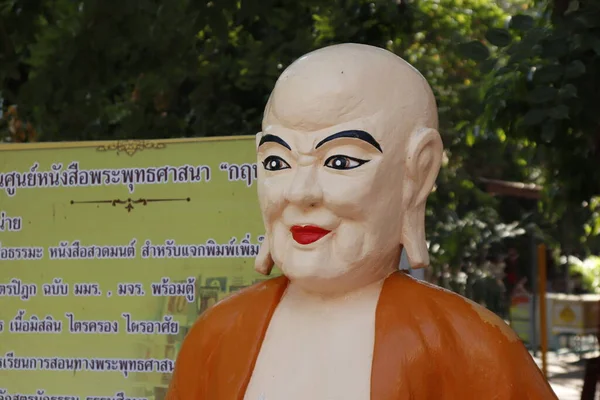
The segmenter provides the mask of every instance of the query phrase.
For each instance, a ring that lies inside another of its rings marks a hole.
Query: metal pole
[[[531,273],[530,275],[532,279],[532,297],[531,318],[532,336],[531,343],[533,354],[537,355],[539,349],[538,344],[537,320],[537,316],[538,306],[537,308],[538,301],[537,262],[537,257],[536,240],[535,235],[532,230],[530,233],[530,250],[532,258],[532,263],[529,269]]]
[[[570,257],[571,255],[568,249],[565,252],[566,258],[566,262],[564,265],[564,272],[565,292],[567,294],[571,294],[572,291],[571,288],[570,267],[569,269]]]
[[[562,245],[564,254],[566,257],[566,262],[564,265],[564,273],[565,293],[571,294],[571,285],[570,270],[569,266],[572,247],[571,232],[573,231],[571,227],[572,217],[571,212],[571,208],[567,207],[565,214],[562,220]]]
[[[547,379],[547,351],[548,347],[547,326],[546,290],[547,277],[546,276],[547,268],[546,261],[546,247],[543,243],[537,246],[538,276],[538,290],[539,302],[540,324],[541,349],[542,365],[542,372]]]

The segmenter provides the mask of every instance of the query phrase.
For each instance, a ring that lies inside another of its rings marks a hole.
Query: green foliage
[[[502,96],[511,95],[505,108],[538,110],[527,121],[537,130],[552,120],[544,131],[545,138],[560,134],[575,114],[574,104],[582,95],[582,80],[594,71],[583,58],[568,67],[545,61],[535,76],[549,88],[555,88],[564,102],[556,103],[549,90],[528,97],[527,84],[516,79],[526,72],[523,66],[537,51],[531,51],[548,32],[538,29],[531,16],[513,16],[508,31],[505,26],[507,14],[494,0],[418,0],[398,2],[394,0],[225,0],[202,2],[187,0],[74,0],[40,0],[21,2],[5,0],[0,7],[0,79],[4,108],[18,106],[18,121],[29,122],[43,141],[155,138],[255,134],[260,128],[263,108],[280,72],[301,55],[322,46],[343,42],[359,42],[383,47],[400,55],[422,71],[434,89],[439,104],[440,128],[446,148],[446,161],[428,205],[427,222],[435,268],[451,265],[453,275],[464,264],[480,259],[504,238],[523,233],[513,221],[521,219],[522,203],[508,205],[484,192],[478,177],[533,181],[541,175],[533,157],[539,142],[523,134],[517,140],[504,108],[496,111],[498,126],[483,130],[476,122],[488,104],[498,104]],[[497,78],[497,85],[483,102],[481,89],[491,71]],[[0,120],[0,136],[8,131],[6,118]],[[509,2],[510,10],[522,9],[523,1]],[[568,75],[568,81],[559,87],[554,82]]]
[[[528,15],[518,14],[512,17],[509,24],[510,28],[515,30],[522,31],[526,31],[534,27],[535,22],[532,16]]]
[[[113,0],[40,0],[32,3],[8,2],[0,12],[0,23],[5,27],[4,42],[11,43],[1,54],[8,62],[0,74],[6,106],[18,103],[21,117],[35,124],[42,140],[74,140],[226,135],[254,133],[259,127],[263,106],[279,73],[299,56],[318,47],[339,42],[360,42],[388,48],[406,57],[427,74],[443,104],[450,110],[457,105],[466,79],[477,79],[477,71],[453,50],[454,43],[465,37],[483,34],[487,25],[497,25],[504,13],[490,1],[466,0],[417,1],[411,4],[383,1],[256,0],[197,2],[186,0],[172,0],[168,5],[158,0],[132,0],[125,3]]]
[[[591,197],[600,194],[600,125],[597,103],[600,83],[600,3],[592,1],[574,1],[566,2],[567,8],[534,9],[530,15],[519,14],[512,17],[508,25],[511,44],[499,50],[498,45],[509,42],[509,37],[498,38],[496,27],[491,27],[485,36],[488,43],[487,48],[495,65],[483,87],[485,111],[479,120],[483,128],[492,132],[501,130],[512,144],[527,143],[536,149],[530,162],[541,167],[537,182],[544,185],[545,197],[541,210],[547,223],[551,220],[560,221],[559,228],[548,227],[553,235],[573,251],[588,251],[593,248],[594,238],[584,232],[583,227],[593,213],[589,208],[581,206],[582,202],[589,203]],[[470,58],[477,61],[483,69],[480,56],[471,54]]]
[[[486,33],[485,37],[490,44],[499,47],[505,47],[509,45],[512,41],[512,37],[508,30],[499,28],[492,28]]]
[[[470,58],[477,61],[484,61],[488,59],[490,55],[490,51],[484,44],[480,42],[475,40],[461,45],[460,49],[462,54],[466,57]]]
[[[591,256],[583,260],[581,260],[575,257],[569,257],[568,262],[570,269],[571,276],[580,275],[582,279],[582,285],[585,290],[590,293],[600,293],[600,257],[596,256]]]

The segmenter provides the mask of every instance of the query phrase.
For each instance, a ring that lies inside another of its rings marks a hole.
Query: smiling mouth
[[[303,245],[307,245],[313,243],[317,241],[331,232],[331,231],[321,228],[317,226],[309,226],[311,225],[304,226],[300,226],[296,225],[290,228],[292,235],[293,239],[298,243]]]

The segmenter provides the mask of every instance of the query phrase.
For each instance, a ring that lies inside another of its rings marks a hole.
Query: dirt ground
[[[549,382],[560,400],[580,400],[582,386],[586,359],[581,359],[577,356],[573,354],[569,354],[557,355],[556,353],[550,352],[547,357],[548,363],[548,374]],[[541,359],[538,357],[534,357],[537,363],[541,368]],[[585,358],[598,356],[598,354],[588,354]],[[597,394],[597,399],[600,398]]]

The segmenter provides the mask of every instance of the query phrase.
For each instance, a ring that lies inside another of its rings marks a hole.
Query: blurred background
[[[547,261],[544,265],[549,302],[565,304],[557,317],[549,307],[549,323],[568,326],[558,333],[551,331],[550,346],[555,353],[578,356],[564,368],[582,366],[582,359],[597,351],[598,302],[600,290],[600,33],[600,0],[561,0],[541,1],[509,0],[219,0],[198,2],[189,0],[0,0],[0,142],[119,140],[248,135],[259,132],[263,108],[279,74],[298,57],[317,48],[341,42],[357,42],[383,47],[405,58],[425,75],[437,96],[441,131],[446,149],[443,167],[428,204],[427,226],[432,263],[424,279],[453,290],[488,307],[508,321],[535,353],[539,328],[535,295],[539,289],[538,246],[543,243]],[[564,307],[583,310],[580,317],[570,315]]]

